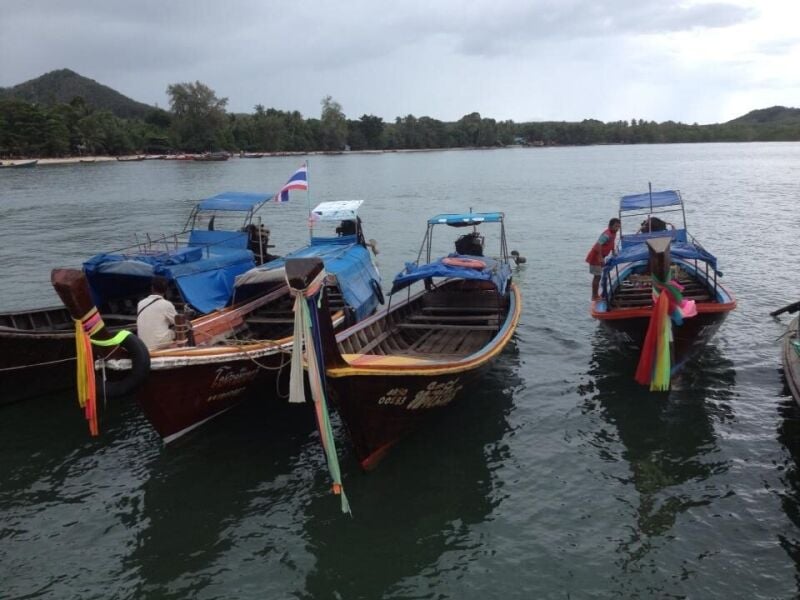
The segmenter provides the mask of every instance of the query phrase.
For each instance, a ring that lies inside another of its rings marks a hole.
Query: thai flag
[[[307,164],[305,162],[289,179],[286,183],[273,198],[273,202],[287,202],[289,199],[289,190],[308,190],[307,169]]]

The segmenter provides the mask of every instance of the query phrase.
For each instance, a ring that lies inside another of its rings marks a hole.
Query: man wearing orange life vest
[[[616,236],[621,226],[621,221],[617,218],[612,218],[609,222],[608,227],[599,237],[597,241],[587,255],[585,260],[589,265],[590,272],[593,276],[592,285],[592,300],[599,300],[599,286],[605,258],[614,251]]]

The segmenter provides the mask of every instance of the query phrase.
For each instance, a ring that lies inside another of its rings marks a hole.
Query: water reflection
[[[136,575],[135,597],[195,597],[202,589],[206,592],[215,587],[234,589],[242,573],[234,563],[253,558],[239,556],[242,550],[236,547],[259,530],[259,536],[270,529],[261,519],[276,511],[293,512],[298,496],[298,485],[293,473],[298,469],[298,460],[314,429],[313,414],[308,406],[266,407],[258,403],[246,403],[202,429],[202,434],[177,447],[168,446],[150,467],[150,478],[143,486],[142,509],[137,521],[142,524],[125,566]],[[280,540],[264,539],[260,551],[268,553],[281,544]],[[267,568],[267,560],[260,570]]]
[[[146,477],[146,466],[153,456],[145,422],[137,417],[136,408],[128,404],[113,405],[103,412],[100,438],[91,438],[73,393],[39,398],[3,408],[0,429],[3,451],[0,455],[0,566],[0,579],[7,597],[40,597],[45,589],[51,597],[70,597],[78,589],[89,589],[98,574],[113,570],[124,551],[125,527],[134,511],[136,491]],[[94,565],[93,574],[87,573],[86,564]]]
[[[607,461],[627,461],[631,475],[620,482],[634,486],[637,498],[631,502],[635,517],[634,531],[619,543],[624,568],[637,569],[637,563],[646,557],[655,539],[668,534],[681,514],[696,506],[709,504],[722,493],[702,482],[729,469],[729,464],[721,459],[713,422],[733,418],[730,404],[735,383],[733,364],[712,344],[688,365],[668,394],[654,394],[634,381],[630,366],[637,358],[611,344],[603,330],[598,330],[595,335],[588,383],[581,391],[587,398],[585,405],[586,411],[598,411],[604,420],[616,429],[616,439],[605,430],[596,432],[593,442]]]
[[[503,440],[509,429],[507,419],[515,392],[521,388],[518,353],[515,346],[508,350],[476,386],[471,396],[394,448],[375,471],[366,474],[354,472],[355,462],[350,460],[350,475],[344,482],[355,514],[353,519],[343,517],[337,510],[338,504],[328,496],[317,497],[309,506],[305,526],[306,541],[316,559],[316,565],[306,578],[305,598],[376,598],[416,596],[419,577],[436,579],[440,559],[448,552],[447,570],[467,569],[484,546],[471,533],[472,526],[487,520],[503,498],[494,473],[507,457],[508,449]]]
[[[800,409],[795,402],[785,382],[782,391],[783,398],[778,408],[782,420],[778,428],[778,439],[787,452],[787,458],[779,468],[782,472],[781,479],[784,487],[778,491],[783,511],[796,529],[800,531]],[[792,560],[795,566],[795,584],[800,590],[800,540],[788,532],[782,532],[778,536],[781,546]]]

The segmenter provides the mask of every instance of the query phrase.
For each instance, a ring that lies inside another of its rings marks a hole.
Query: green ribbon
[[[118,346],[130,335],[132,335],[131,331],[125,330],[121,330],[114,336],[106,340],[97,340],[90,338],[92,344],[94,345],[103,347]]]

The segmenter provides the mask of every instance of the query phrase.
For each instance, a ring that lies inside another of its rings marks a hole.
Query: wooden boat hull
[[[7,404],[75,387],[75,342],[74,335],[66,332],[38,333],[21,333],[0,328],[0,390],[0,404]]]
[[[288,358],[279,352],[253,360],[244,356],[237,360],[214,360],[212,356],[208,362],[184,365],[173,368],[158,369],[159,358],[151,358],[152,370],[143,386],[136,392],[135,397],[145,416],[165,442],[169,443],[237,405],[249,394],[256,391],[267,399],[275,398],[279,378],[285,382],[284,389],[288,389]]]
[[[521,315],[521,296],[517,286],[511,283],[509,311],[498,332],[483,348],[459,360],[448,361],[429,361],[386,356],[347,358],[350,366],[326,369],[328,388],[333,390],[332,399],[348,431],[356,457],[363,468],[368,470],[375,467],[393,445],[428,421],[446,410],[452,403],[467,398],[471,388],[505,348],[513,336]],[[384,317],[386,313],[382,313],[351,329],[364,330]],[[391,310],[399,310],[416,299],[412,297]],[[344,331],[337,339],[346,338],[350,332]]]
[[[166,443],[171,442],[241,402],[248,392],[257,387],[270,397],[276,396],[277,379],[284,366],[289,366],[292,337],[261,341],[248,341],[234,345],[229,337],[253,311],[286,297],[286,288],[282,287],[248,302],[197,318],[193,322],[193,334],[198,345],[168,348],[150,351],[150,371],[134,395],[145,416]],[[106,365],[107,376],[111,378],[125,377],[131,370],[130,360],[109,359]]]
[[[697,352],[701,350],[716,333],[730,311],[735,308],[735,302],[720,304],[697,305],[698,313],[695,317],[685,319],[682,325],[672,327],[674,358],[672,369],[673,374],[679,371]],[[621,345],[638,351],[642,348],[650,321],[651,309],[620,310],[602,314],[592,313],[599,321],[611,331]]]
[[[15,168],[30,168],[35,167],[38,163],[38,159],[26,161],[19,162],[13,163],[13,162],[7,165],[3,165],[4,167]]]
[[[75,388],[76,382],[75,361],[76,351],[72,317],[65,307],[51,307],[27,311],[0,313],[0,401],[1,405]],[[113,332],[123,329],[123,325],[118,324],[108,329]]]
[[[329,379],[329,384],[334,391],[332,399],[347,429],[356,456],[362,468],[368,470],[373,468],[397,442],[419,428],[425,422],[445,411],[451,403],[468,397],[470,387],[488,367],[458,374],[428,375],[399,375],[392,377],[382,375]]]
[[[622,345],[637,350],[643,347],[654,310],[652,274],[656,274],[656,279],[664,281],[676,281],[682,291],[682,298],[693,302],[696,309],[696,315],[684,318],[681,325],[672,324],[672,341],[671,374],[676,374],[715,334],[726,317],[736,306],[735,297],[719,282],[715,271],[709,270],[707,263],[694,263],[681,258],[673,260],[670,254],[671,239],[666,236],[647,240],[648,261],[635,261],[620,269],[612,279],[612,285],[605,289],[603,298],[592,302],[591,315],[612,330]]]
[[[784,337],[783,345],[782,360],[786,382],[790,392],[797,403],[800,404],[800,355],[794,346],[800,339],[798,335],[798,321],[800,317],[796,317],[788,326],[787,334]]]

